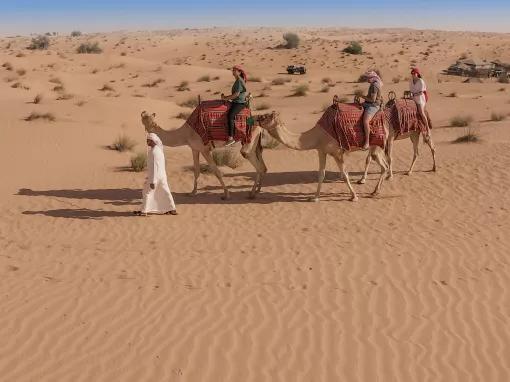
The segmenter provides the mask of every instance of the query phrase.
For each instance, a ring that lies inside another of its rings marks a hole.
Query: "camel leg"
[[[256,193],[260,191],[260,187],[262,178],[262,174],[267,171],[263,163],[260,162],[255,152],[251,151],[252,152],[245,153],[241,152],[242,155],[252,164],[256,171],[255,181],[249,195],[250,200],[256,198]]]
[[[414,153],[412,162],[410,167],[407,173],[408,176],[412,175],[413,169],[417,159],[419,155],[419,140],[420,136],[419,133],[413,132],[410,137],[411,140],[413,145],[413,149]]]
[[[379,180],[373,192],[372,191],[372,196],[376,196],[379,192],[387,172],[389,167],[388,163],[386,159],[386,156],[384,152],[381,148],[377,147],[372,153],[376,162],[380,165],[381,169]]]
[[[227,200],[230,198],[230,194],[223,180],[221,171],[219,170],[214,161],[210,152],[210,151],[206,150],[206,151],[201,152],[204,157],[206,160],[209,166],[219,181],[224,191],[224,195],[222,197],[223,200]]]
[[[427,140],[426,138],[426,142],[429,147],[430,148],[433,161],[433,166],[432,171],[435,172],[436,172],[436,165],[435,150],[435,146],[432,140],[431,133],[428,138]]]
[[[394,142],[394,138],[390,136],[388,139],[386,149],[386,157],[388,165],[388,172],[387,179],[392,181],[393,177],[392,156],[392,151]]]
[[[354,202],[358,201],[358,197],[355,192],[350,181],[349,175],[347,171],[346,170],[345,163],[343,159],[343,154],[336,154],[335,153],[334,158],[341,173],[342,173],[351,194],[351,198],[350,200]]]
[[[200,152],[192,149],[193,160],[194,176],[194,186],[192,192],[188,195],[190,196],[194,196],[197,194],[198,188],[198,181],[200,174],[200,167],[199,158]]]
[[[358,184],[365,184],[368,172],[369,167],[372,160],[370,153],[369,153],[366,158],[365,168],[364,173],[362,177],[358,182]]]
[[[312,200],[316,202],[320,201],[320,194],[321,188],[325,175],[326,159],[327,155],[324,151],[318,150],[319,161],[318,182],[317,190],[315,196]]]

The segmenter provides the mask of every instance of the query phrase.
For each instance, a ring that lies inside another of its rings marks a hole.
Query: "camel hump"
[[[426,126],[419,113],[417,105],[413,99],[398,99],[387,109],[389,120],[397,136],[401,134],[405,134],[411,132],[418,131],[424,134],[427,130]]]

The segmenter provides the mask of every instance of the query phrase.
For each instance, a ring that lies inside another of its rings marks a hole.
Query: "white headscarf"
[[[151,140],[152,141],[158,146],[161,148],[163,148],[163,144],[161,140],[158,136],[157,134],[153,133],[149,133],[147,136],[147,140]]]
[[[382,88],[383,84],[383,83],[379,75],[373,70],[370,70],[365,73],[365,77],[369,83],[373,83],[380,89]]]

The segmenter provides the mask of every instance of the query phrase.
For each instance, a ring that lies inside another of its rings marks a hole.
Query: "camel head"
[[[145,111],[144,110],[141,114],[141,119],[147,133],[149,133],[154,132],[155,128],[157,125],[154,119],[156,117],[156,113],[150,114]]]
[[[279,112],[274,111],[271,113],[265,114],[257,116],[256,120],[263,129],[270,130],[276,128],[279,123],[280,125],[280,116]]]

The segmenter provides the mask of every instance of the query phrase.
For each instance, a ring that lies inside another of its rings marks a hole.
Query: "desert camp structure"
[[[445,72],[449,75],[453,75],[473,77],[493,77],[508,76],[510,73],[510,64],[502,63],[500,60],[492,61],[481,60],[470,58],[456,60],[458,61],[449,67]]]

